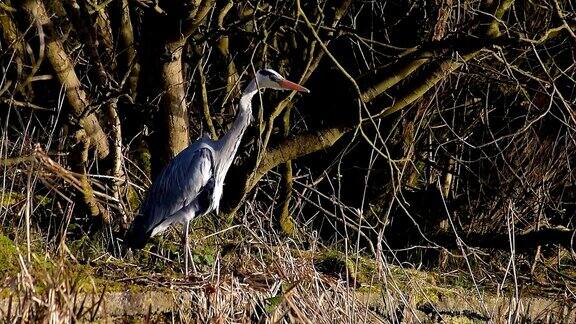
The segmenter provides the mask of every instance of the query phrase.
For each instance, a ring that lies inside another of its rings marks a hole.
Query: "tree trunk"
[[[95,146],[99,158],[105,158],[109,153],[109,147],[106,135],[103,131],[97,118],[94,113],[86,113],[91,102],[86,93],[82,88],[80,81],[74,70],[73,64],[63,47],[61,40],[59,39],[50,19],[42,2],[35,0],[28,0],[23,2],[23,8],[27,13],[31,21],[35,21],[44,32],[46,36],[45,44],[46,48],[46,55],[52,66],[59,81],[65,89],[66,98],[71,108],[74,118],[78,119],[80,125],[85,131],[91,146]]]
[[[165,15],[160,15],[155,12],[148,12],[144,18],[144,26],[142,43],[143,55],[139,91],[140,101],[150,108],[152,112],[157,104],[158,109],[154,116],[154,132],[151,137],[152,171],[153,176],[157,175],[172,158],[189,145],[189,124],[182,59],[182,54],[188,38],[202,22],[216,0],[206,0],[204,1],[196,1],[192,7],[180,8],[178,3],[172,3],[173,7],[167,7]],[[185,9],[189,11],[185,12],[179,12]]]
[[[154,132],[151,136],[152,174],[156,176],[172,158],[189,145],[188,133],[188,115],[181,61],[182,51],[185,41],[171,42],[162,41],[162,37],[154,37],[150,40],[155,44],[148,45],[148,49],[161,49],[166,53],[158,53],[158,51],[152,51],[143,65],[143,73],[142,80],[147,80],[146,86],[139,89],[139,94],[147,94],[147,103],[151,109],[155,109],[154,104],[158,102],[158,110],[153,116]],[[159,101],[155,100],[159,95]]]

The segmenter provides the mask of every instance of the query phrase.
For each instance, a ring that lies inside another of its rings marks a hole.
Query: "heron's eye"
[[[282,80],[282,78],[276,73],[272,71],[267,69],[264,69],[259,71],[260,75],[267,77],[272,81],[274,82],[278,82]]]
[[[281,79],[277,76],[273,74],[272,73],[269,77],[272,81],[277,82],[281,81],[279,80]]]

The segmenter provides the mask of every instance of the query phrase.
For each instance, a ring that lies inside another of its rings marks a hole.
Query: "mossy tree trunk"
[[[290,203],[292,198],[293,180],[293,174],[292,161],[289,160],[280,165],[280,176],[281,174],[279,205],[276,209],[276,217],[279,227],[283,233],[291,237],[295,237],[297,234],[297,230],[296,223],[293,217],[290,213]],[[291,108],[287,108],[284,112],[282,127],[283,129],[283,135],[285,138],[289,136],[290,126]]]
[[[109,153],[109,147],[106,135],[102,129],[99,121],[95,114],[87,110],[91,102],[89,96],[82,87],[71,60],[64,48],[42,2],[38,0],[26,0],[22,2],[22,7],[26,12],[30,20],[36,25],[43,30],[45,36],[44,43],[39,46],[45,46],[46,56],[52,66],[59,81],[65,90],[66,98],[72,113],[72,118],[84,129],[89,140],[89,145],[95,147],[100,158],[105,158]]]
[[[149,113],[154,113],[154,123],[156,132],[152,135],[150,148],[152,156],[152,175],[158,174],[168,161],[189,145],[188,105],[186,98],[186,85],[184,78],[182,56],[188,38],[204,20],[215,0],[194,1],[173,3],[169,2],[160,2],[161,12],[148,10],[143,18],[142,57],[142,74],[139,80],[139,101],[149,109]]]

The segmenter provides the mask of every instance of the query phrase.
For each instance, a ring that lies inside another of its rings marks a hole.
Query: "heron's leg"
[[[188,241],[187,245],[188,247],[187,255],[186,257],[189,261],[191,265],[192,271],[193,274],[197,273],[197,269],[195,265],[194,258],[192,252],[190,248],[190,242]],[[188,240],[189,240],[189,236],[187,233],[187,236]],[[188,225],[189,223],[191,221],[188,221]]]
[[[185,276],[188,276],[188,268],[189,250],[189,220],[186,220],[185,224],[184,235],[184,245],[185,243],[184,250],[185,272]]]

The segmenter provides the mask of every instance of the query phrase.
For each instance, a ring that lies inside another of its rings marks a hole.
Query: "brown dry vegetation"
[[[575,228],[576,66],[576,4],[571,0],[370,1],[348,0],[289,1],[169,0],[5,0],[0,2],[0,167],[3,176],[0,185],[0,261],[1,281],[0,316],[12,322],[139,319],[143,321],[287,322],[472,321],[568,320],[574,317],[576,278]],[[255,121],[243,139],[238,157],[226,182],[221,215],[211,215],[194,222],[194,277],[182,276],[178,234],[173,230],[135,254],[125,249],[121,239],[151,181],[168,160],[205,132],[220,138],[231,123],[242,84],[262,67],[270,67],[311,89],[311,95],[267,91],[254,101]]]

